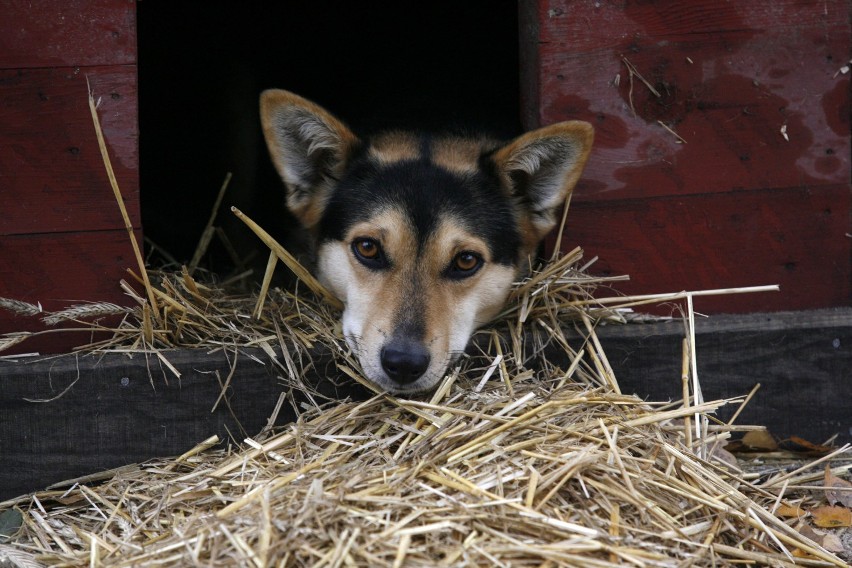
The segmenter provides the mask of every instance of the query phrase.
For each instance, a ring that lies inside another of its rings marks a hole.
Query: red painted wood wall
[[[801,309],[848,305],[852,296],[852,237],[850,181],[850,73],[839,72],[850,59],[850,0],[696,1],[520,0],[524,117],[527,128],[575,117],[591,121],[597,128],[596,147],[571,205],[566,246],[582,245],[590,256],[599,256],[593,271],[632,275],[632,282],[618,286],[624,292],[644,293],[781,283],[782,293],[697,299],[697,309],[708,313]],[[140,228],[139,210],[136,57],[136,6],[134,0],[0,1],[0,296],[41,303],[50,311],[84,299],[128,303],[117,283],[135,263],[101,160],[87,106],[87,79],[99,99],[102,125],[133,226]],[[25,350],[56,351],[87,341],[87,336],[53,336],[50,341],[28,341]],[[0,333],[41,329],[36,321],[0,311]]]
[[[100,103],[101,122],[114,167],[134,227],[140,227],[138,173],[136,33],[136,6],[133,0],[1,0],[0,17],[0,296],[42,304],[46,310],[55,310],[83,300],[128,303],[119,286],[119,279],[128,277],[124,269],[135,266],[132,250],[102,162],[88,106],[87,79]],[[21,345],[24,351],[57,351],[88,342],[88,334],[63,334],[42,339],[32,339]],[[37,319],[14,316],[0,308],[0,333],[42,330]]]
[[[706,312],[742,312],[802,309],[849,305],[852,298],[852,202],[850,195],[850,74],[840,72],[850,59],[850,4],[849,0],[696,1],[522,0],[520,5],[525,127],[575,118],[591,121],[597,129],[595,148],[571,205],[566,247],[583,246],[588,257],[600,256],[592,271],[631,275],[631,282],[617,287],[630,294],[780,284],[781,293],[696,299],[696,309]]]

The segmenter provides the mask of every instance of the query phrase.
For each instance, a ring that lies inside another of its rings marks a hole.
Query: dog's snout
[[[388,377],[399,384],[407,384],[415,381],[423,375],[429,367],[430,355],[427,349],[420,344],[408,342],[393,341],[381,349],[381,364]]]

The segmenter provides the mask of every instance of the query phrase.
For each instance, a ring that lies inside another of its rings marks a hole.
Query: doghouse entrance
[[[236,252],[229,252],[220,239],[215,239],[205,266],[221,273],[253,264],[244,260],[262,246],[227,210],[236,204],[290,246],[297,246],[295,221],[283,211],[282,188],[270,164],[259,128],[257,102],[261,90],[274,87],[291,90],[318,102],[360,132],[393,126],[439,130],[462,128],[484,130],[499,136],[512,136],[520,130],[519,102],[518,8],[515,1],[480,0],[461,2],[389,3],[337,2],[286,2],[250,6],[236,2],[208,2],[201,6],[178,3],[138,3],[141,201],[145,236],[180,263],[190,260],[227,171],[234,174],[215,225],[222,227]],[[255,253],[254,267],[265,262],[265,253]]]

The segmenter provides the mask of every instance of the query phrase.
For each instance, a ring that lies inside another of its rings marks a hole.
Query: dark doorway
[[[242,261],[256,248],[255,266],[266,261],[262,246],[227,210],[234,203],[286,243],[297,246],[298,227],[283,209],[283,190],[269,162],[259,128],[257,101],[261,90],[272,87],[288,89],[318,102],[350,125],[358,134],[381,128],[477,129],[508,138],[520,130],[517,2],[502,0],[411,2],[311,0],[258,3],[211,1],[200,3],[174,2],[138,2],[140,97],[140,156],[143,227],[147,238],[183,263],[192,255],[227,171],[234,174],[216,225],[223,227]],[[221,274],[234,268],[234,258],[217,239],[205,264]]]

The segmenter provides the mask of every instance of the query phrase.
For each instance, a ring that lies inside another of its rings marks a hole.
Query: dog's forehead
[[[368,146],[368,157],[384,165],[415,160],[421,160],[430,162],[438,167],[457,174],[474,174],[480,169],[482,156],[492,151],[499,146],[499,142],[484,136],[462,136],[456,135],[436,136],[400,131],[392,131],[378,134],[370,140]]]
[[[501,187],[496,175],[482,155],[487,149],[487,142],[457,138],[436,140],[405,133],[393,133],[381,137],[356,159],[331,194],[320,227],[320,238],[343,240],[350,227],[380,217],[389,210],[398,212],[421,245],[432,236],[443,221],[449,219],[487,243],[494,261],[510,264],[516,261],[520,240],[517,224],[517,215],[512,199]]]

